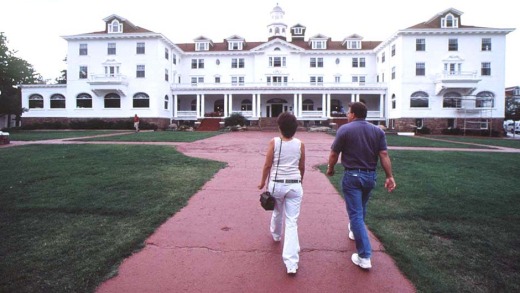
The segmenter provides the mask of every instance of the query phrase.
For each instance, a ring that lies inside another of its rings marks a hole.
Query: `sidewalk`
[[[413,285],[400,273],[392,259],[386,254],[380,242],[371,234],[371,240],[373,248],[372,269],[368,272],[354,265],[349,258],[355,250],[355,243],[348,239],[346,210],[343,201],[326,176],[312,166],[326,163],[333,137],[323,133],[298,132],[296,136],[306,144],[306,172],[303,185],[304,195],[299,223],[299,232],[301,249],[299,270],[295,277],[288,276],[281,257],[282,244],[273,241],[269,232],[270,213],[262,210],[258,201],[260,192],[256,187],[259,182],[268,140],[279,134],[272,132],[232,132],[192,143],[176,143],[178,150],[190,156],[227,162],[229,166],[221,170],[190,199],[188,205],[159,227],[147,241],[143,249],[126,259],[121,265],[117,276],[105,282],[96,291],[100,293],[111,292],[318,292],[415,292]]]

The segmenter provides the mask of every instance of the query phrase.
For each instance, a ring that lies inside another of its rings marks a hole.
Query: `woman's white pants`
[[[300,248],[298,234],[297,221],[300,213],[300,209],[303,195],[303,191],[301,183],[288,184],[282,183],[276,183],[270,182],[269,186],[269,190],[273,191],[273,183],[275,187],[273,194],[276,200],[275,208],[273,211],[270,226],[270,230],[274,240],[278,242],[281,238],[284,215],[285,213],[285,228],[283,249],[282,258],[287,268],[297,267],[299,260],[299,254]]]

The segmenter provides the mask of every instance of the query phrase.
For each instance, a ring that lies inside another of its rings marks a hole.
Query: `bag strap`
[[[281,154],[282,143],[282,139],[280,136],[280,141],[279,156],[277,162],[276,170],[275,172],[275,176],[274,180],[276,180],[277,176],[278,168],[280,160]],[[273,185],[273,190],[271,194],[273,194],[274,193],[275,183]],[[270,174],[269,172],[269,176],[270,178]],[[266,185],[266,189],[267,191],[267,187]],[[269,177],[268,180],[269,182]]]

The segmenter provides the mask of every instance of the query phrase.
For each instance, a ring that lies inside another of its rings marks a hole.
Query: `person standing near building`
[[[268,189],[276,200],[270,223],[270,231],[274,241],[281,242],[283,219],[285,213],[285,224],[284,241],[282,257],[287,269],[287,274],[295,274],[298,268],[300,248],[297,225],[303,195],[302,182],[305,171],[305,147],[303,142],[293,136],[298,128],[298,123],[296,117],[292,114],[288,112],[283,112],[278,116],[277,121],[281,135],[270,140],[263,169],[261,181],[258,185],[258,189],[263,189],[269,176]]]
[[[341,126],[338,130],[330,152],[326,174],[331,177],[335,173],[334,168],[341,153],[341,163],[345,169],[342,180],[342,188],[350,223],[348,224],[349,238],[355,241],[357,252],[352,255],[351,259],[353,263],[364,269],[372,268],[371,259],[372,252],[365,221],[368,201],[377,179],[376,168],[379,158],[386,176],[384,187],[391,193],[397,186],[393,176],[391,162],[387,149],[386,137],[384,131],[365,120],[368,111],[364,103],[356,102],[349,105],[349,112],[347,113],[348,123]]]
[[[133,120],[134,124],[135,132],[139,132],[139,126],[140,120],[137,114],[135,114]]]

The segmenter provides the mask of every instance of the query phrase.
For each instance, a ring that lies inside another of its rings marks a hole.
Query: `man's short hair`
[[[298,127],[298,123],[296,117],[292,114],[289,112],[284,112],[279,115],[277,119],[277,123],[281,132],[285,137],[290,138],[294,136]]]
[[[349,103],[350,111],[350,112],[354,114],[356,118],[360,118],[365,119],[367,116],[367,108],[365,104],[360,102]]]

